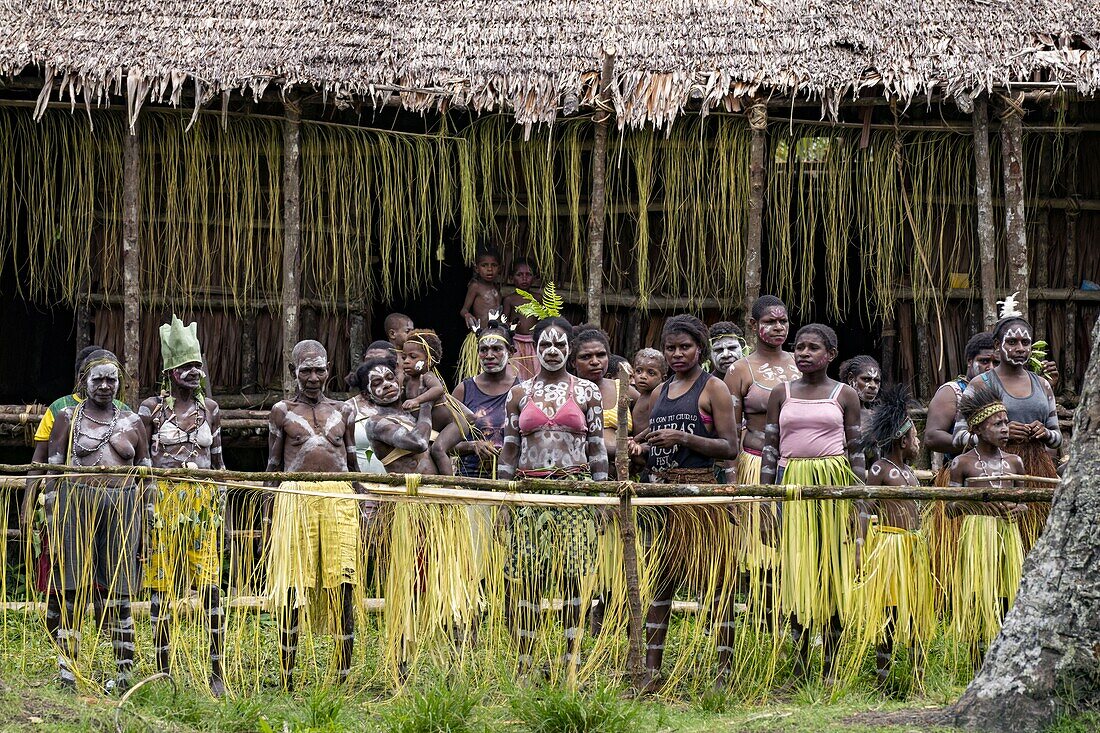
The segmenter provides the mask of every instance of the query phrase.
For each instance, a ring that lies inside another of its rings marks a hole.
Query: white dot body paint
[[[425,367],[425,362],[422,360],[420,360],[415,363],[415,369],[419,372],[423,372]]]

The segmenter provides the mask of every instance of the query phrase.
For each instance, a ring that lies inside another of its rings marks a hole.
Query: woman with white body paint
[[[160,478],[156,480],[156,523],[150,539],[145,584],[150,591],[155,654],[158,672],[171,673],[171,601],[195,587],[206,611],[211,671],[209,685],[216,698],[225,695],[223,667],[223,617],[220,589],[224,495],[214,483]],[[223,468],[219,405],[204,394],[203,382],[206,376],[195,322],[186,326],[174,314],[171,323],[160,326],[160,335],[164,381],[161,393],[145,400],[138,411],[150,438],[150,455],[154,468]]]
[[[598,385],[571,375],[565,369],[570,351],[570,324],[558,316],[541,319],[532,330],[540,370],[533,378],[512,389],[508,399],[503,448],[498,465],[499,478],[585,478],[607,480],[608,460],[603,438],[602,397]],[[511,551],[507,577],[510,600],[515,604],[514,615],[521,671],[529,671],[534,663],[533,648],[540,628],[542,596],[563,597],[562,617],[566,646],[563,660],[568,678],[573,676],[580,661],[579,653],[586,580],[591,580],[595,569],[597,526],[592,514],[578,508],[548,508],[523,505],[514,510],[510,523]]]
[[[46,625],[59,649],[58,662],[62,687],[75,690],[77,679],[75,664],[79,651],[83,610],[93,594],[105,594],[104,610],[116,659],[116,675],[107,688],[121,693],[131,686],[135,651],[131,596],[140,589],[142,539],[152,518],[151,489],[147,482],[124,476],[85,477],[77,481],[54,475],[47,481],[45,500],[52,566],[51,587],[47,599]],[[147,433],[138,415],[114,401],[120,387],[122,370],[116,356],[107,350],[90,354],[81,371],[80,388],[84,401],[59,412],[51,432],[48,451],[50,464],[124,468],[149,465]]]
[[[972,394],[976,385],[983,385],[993,390],[999,397],[1007,412],[1009,437],[1005,450],[1021,457],[1027,475],[1057,478],[1057,470],[1050,453],[1058,451],[1063,441],[1053,391],[1048,381],[1028,368],[1032,354],[1033,332],[1030,323],[1014,309],[1014,301],[1010,298],[993,332],[994,345],[1000,355],[1000,363],[992,369],[975,377],[964,392],[964,396]],[[1029,511],[1020,521],[1025,553],[1034,545],[1042,531],[1050,504],[1029,504]],[[961,418],[956,423],[952,444],[961,455],[977,443],[978,437]]]

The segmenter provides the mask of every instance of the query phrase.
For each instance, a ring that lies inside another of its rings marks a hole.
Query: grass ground
[[[515,681],[506,664],[488,665],[481,661],[450,669],[435,666],[418,675],[406,689],[397,692],[383,684],[366,683],[345,691],[306,683],[299,692],[287,693],[259,685],[220,702],[208,696],[192,676],[183,674],[178,687],[165,679],[148,682],[121,704],[116,698],[62,691],[55,681],[53,654],[37,622],[10,613],[5,620],[0,659],[0,731],[94,731],[192,733],[331,733],[337,731],[392,731],[396,733],[480,733],[487,730],[542,733],[597,733],[747,731],[794,733],[937,730],[924,724],[880,725],[873,722],[876,712],[933,709],[951,702],[961,691],[965,680],[958,679],[957,670],[941,661],[930,666],[924,691],[901,702],[888,701],[860,680],[840,692],[815,683],[796,690],[784,700],[750,701],[740,694],[724,695],[677,690],[671,696],[633,700],[600,677],[582,684],[577,692]],[[1082,733],[1100,730],[1100,717],[1086,717],[1060,722],[1057,733]],[[109,654],[97,654],[101,668],[109,668]],[[151,673],[146,659],[139,669],[139,676]]]

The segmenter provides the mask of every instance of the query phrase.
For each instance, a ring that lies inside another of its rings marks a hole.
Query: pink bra
[[[574,382],[570,378],[569,389],[569,396],[564,406],[552,417],[547,415],[534,401],[528,394],[526,403],[521,410],[519,418],[519,429],[524,436],[542,430],[558,430],[578,434],[587,434],[588,430],[586,419],[574,397]]]

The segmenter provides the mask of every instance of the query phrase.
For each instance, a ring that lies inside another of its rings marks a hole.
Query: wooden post
[[[917,349],[916,367],[917,377],[918,399],[923,400],[930,400],[933,394],[932,389],[933,380],[931,371],[932,367],[932,353],[929,334],[929,327],[926,321],[921,323],[921,315],[916,313]]]
[[[1035,262],[1036,266],[1035,279],[1036,288],[1041,291],[1049,287],[1049,269],[1047,263],[1049,256],[1050,233],[1049,222],[1051,210],[1049,204],[1041,204],[1036,208],[1035,247]],[[1034,307],[1034,340],[1048,340],[1048,317],[1049,307],[1047,301],[1039,300]],[[1041,161],[1037,173],[1037,187],[1036,196],[1041,197],[1047,195],[1051,181],[1051,169]]]
[[[1029,270],[1023,171],[1024,159],[1022,136],[1022,99],[1012,99],[1005,97],[1001,129],[1001,144],[1003,165],[1005,217],[1005,227],[1008,262],[1008,292],[1017,292],[1017,307],[1026,318],[1028,309]]]
[[[92,321],[90,303],[88,298],[82,298],[78,303],[75,309],[74,317],[75,335],[75,350],[78,352],[92,344]]]
[[[748,214],[746,252],[744,280],[744,302],[742,318],[747,333],[749,333],[748,324],[753,304],[760,294],[761,282],[761,257],[765,184],[766,139],[767,121],[767,105],[760,101],[749,109],[748,120],[751,128],[749,209]]]
[[[300,109],[295,101],[289,99],[286,104],[286,114],[283,126],[283,175],[282,179],[283,221],[282,305],[283,329],[281,372],[283,376],[284,395],[290,396],[296,392],[296,380],[289,367],[293,349],[299,339],[300,277]]]
[[[996,287],[996,250],[993,214],[991,172],[989,144],[988,102],[983,98],[977,98],[972,116],[976,177],[975,199],[977,215],[983,317],[985,330],[991,329],[997,318]]]
[[[896,368],[897,334],[895,316],[891,316],[883,322],[881,334],[882,338],[881,346],[882,354],[882,375],[883,381],[893,382],[897,380]]]
[[[123,136],[123,207],[122,240],[123,310],[123,352],[121,356],[126,371],[125,390],[122,400],[136,408],[141,392],[140,344],[141,280],[141,252],[139,234],[140,144],[138,124],[136,120],[131,123],[130,133]]]
[[[257,309],[249,307],[242,313],[240,341],[241,345],[241,362],[240,389],[242,393],[248,393],[249,390],[257,385],[258,378],[257,371],[257,333],[256,329],[257,315]]]
[[[366,306],[364,301],[358,300],[349,311],[349,366],[352,371],[357,369],[362,360],[366,345]]]
[[[628,674],[634,687],[640,687],[645,674],[644,659],[645,655],[644,614],[641,604],[636,538],[637,534],[630,491],[621,491],[619,509],[620,534],[623,545],[623,555],[629,615],[628,626]],[[615,464],[616,478],[620,481],[629,481],[628,423],[629,419],[628,370],[624,364],[620,369],[617,380],[618,401],[617,405],[618,421],[616,440],[616,459]]]
[[[1061,366],[1061,381],[1063,389],[1073,392],[1076,391],[1076,342],[1077,304],[1072,298],[1066,302],[1065,319],[1065,342],[1064,362]],[[1065,269],[1067,281],[1062,284],[1074,291],[1081,286],[1081,276],[1077,270],[1078,256],[1077,229],[1079,214],[1079,209],[1075,207],[1066,210],[1065,230],[1066,246]],[[1065,174],[1066,197],[1071,201],[1076,202],[1078,171],[1078,147],[1080,143],[1079,135],[1074,134],[1069,146],[1071,163]],[[1070,108],[1073,112],[1075,105]]]
[[[595,132],[591,166],[592,182],[589,205],[588,228],[588,279],[586,320],[600,327],[602,314],[604,242],[606,223],[606,170],[608,127],[612,112],[610,89],[612,78],[615,51],[613,47],[603,51],[602,64],[599,82],[600,90],[595,118]]]

